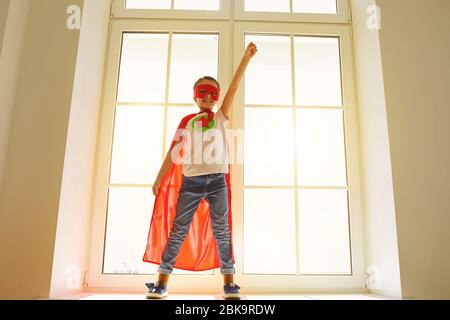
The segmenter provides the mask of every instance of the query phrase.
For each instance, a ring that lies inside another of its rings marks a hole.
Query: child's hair
[[[204,80],[209,80],[214,81],[217,85],[220,90],[220,85],[218,81],[214,78],[209,76],[205,76],[201,78],[196,81],[196,83],[195,83],[193,88],[195,89],[195,88],[198,84],[199,83]]]

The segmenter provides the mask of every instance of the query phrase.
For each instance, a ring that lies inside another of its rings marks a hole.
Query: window
[[[125,8],[128,9],[171,9],[172,0],[126,0],[125,4],[126,2]]]
[[[156,273],[157,265],[142,262],[154,200],[151,188],[179,121],[184,115],[198,111],[192,99],[192,86],[199,77],[209,75],[217,78],[225,91],[248,43],[252,41],[258,45],[258,53],[249,66],[236,96],[229,129],[244,129],[242,145],[230,143],[232,159],[243,146],[244,164],[232,163],[233,217],[236,268],[243,286],[280,292],[319,288],[364,288],[364,279],[359,197],[358,157],[352,70],[351,41],[348,23],[327,24],[347,20],[346,1],[242,1],[173,1],[117,0],[114,5],[109,56],[105,82],[104,108],[100,141],[89,276],[89,285],[95,287],[139,287]],[[218,270],[195,273],[176,270],[181,276],[170,281],[176,289],[197,292],[215,289],[221,276]],[[276,19],[266,21],[267,14],[273,15]],[[218,102],[220,107],[224,94]]]
[[[342,105],[339,38],[333,37],[246,35],[245,40],[246,45],[251,42],[258,43],[259,53],[249,66],[245,78],[245,156],[249,158],[244,168],[244,273],[283,274],[309,273],[314,274],[351,274],[346,179],[345,148]],[[267,256],[267,252],[274,254],[269,263],[262,263],[263,258]],[[296,269],[296,258],[298,254],[300,270]],[[318,206],[325,199],[329,206]],[[267,233],[278,236],[267,238]]]
[[[337,0],[292,0],[292,11],[298,13],[308,13],[329,14],[338,14],[337,7]]]
[[[142,262],[142,244],[146,242],[154,198],[148,185],[152,183],[157,175],[162,161],[170,146],[171,138],[184,114],[198,112],[192,105],[192,86],[198,78],[206,74],[217,77],[218,57],[218,36],[214,34],[160,33],[123,33],[122,48],[119,70],[118,91],[115,117],[108,199],[108,221],[105,245],[104,273],[120,274],[137,273],[156,273],[157,266]],[[176,273],[187,273],[181,270]]]
[[[337,0],[281,0],[277,1],[263,0],[245,0],[245,11],[254,12],[280,12],[303,13],[337,14]]]
[[[229,19],[230,15],[230,0],[115,0],[113,4],[113,9],[112,13],[115,18],[142,18],[187,19]]]
[[[131,0],[126,0],[126,9],[164,9],[187,10],[219,10],[220,4],[220,0],[197,0],[195,1],[187,0]]]
[[[279,0],[275,1],[267,0],[234,0],[235,19],[262,21],[314,22],[327,23],[348,23],[350,18],[349,11],[348,1],[344,0]]]

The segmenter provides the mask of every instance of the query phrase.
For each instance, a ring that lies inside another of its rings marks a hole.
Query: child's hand
[[[257,46],[252,42],[250,42],[249,45],[248,45],[244,55],[245,57],[252,58],[257,52]]]
[[[161,182],[155,181],[154,185],[153,183],[152,191],[155,196],[159,193],[160,183]]]

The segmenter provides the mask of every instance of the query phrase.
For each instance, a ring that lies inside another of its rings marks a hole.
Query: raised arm
[[[257,53],[257,48],[255,44],[251,42],[247,47],[243,57],[235,73],[229,88],[224,98],[222,105],[218,110],[222,110],[223,115],[228,119],[229,119],[231,113],[233,102],[241,80],[244,74],[248,64],[253,56]]]

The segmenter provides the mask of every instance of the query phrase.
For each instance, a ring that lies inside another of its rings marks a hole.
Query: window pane
[[[126,0],[126,8],[129,9],[171,9],[171,0]]]
[[[298,195],[299,199],[300,247],[299,245],[300,265],[300,273],[305,274],[351,274],[348,210],[347,201],[347,190],[300,190]]]
[[[315,106],[319,105],[326,106],[342,106],[340,61],[339,38],[313,37],[295,37],[295,55],[296,93],[297,105],[306,105]]]
[[[200,78],[207,75],[211,76],[217,79],[218,69],[218,35],[204,35],[182,34],[173,34],[170,83],[169,88],[169,102],[174,103],[193,103],[193,87],[196,81]]]
[[[284,105],[292,105],[292,82],[291,65],[290,42],[289,36],[245,36],[245,48],[251,42],[255,43],[258,47],[258,54],[253,58],[246,71],[245,76],[245,104]]]
[[[174,5],[174,9],[196,10],[219,10],[220,8],[220,0],[175,0]]]
[[[158,265],[143,262],[142,258],[145,251],[154,202],[154,197],[150,188],[133,188],[109,187],[106,237],[103,273],[117,273],[121,274],[138,273],[156,273]]]
[[[294,135],[293,128],[293,111],[289,108],[253,108],[245,108],[245,128],[244,135],[245,139],[244,154],[245,165],[244,174],[244,185],[294,185],[294,166],[293,139]]]
[[[163,133],[164,115],[164,111],[163,107],[151,106],[117,106],[116,111],[110,182],[111,184],[118,183],[124,184],[129,183],[137,184],[139,183],[148,184],[153,183],[161,166],[162,156],[162,143],[161,134]]]
[[[343,116],[342,110],[325,110],[297,109],[297,129],[298,179],[299,185],[308,186],[346,186],[345,146],[344,139]]]
[[[310,13],[331,14],[337,14],[337,0],[293,0],[293,12],[304,13]]]
[[[167,67],[168,35],[162,34],[135,34],[129,33],[123,35],[123,42],[118,91],[117,101],[122,102],[153,102],[160,103],[164,102],[165,94]]]
[[[289,1],[290,0],[275,0],[277,1],[271,0],[245,0],[245,11],[264,12],[290,12]]]
[[[296,274],[295,232],[295,213],[294,190],[263,189],[259,190],[251,189],[245,189],[244,196],[244,273],[271,274]]]
[[[179,124],[182,118],[190,114],[199,112],[199,108],[197,106],[187,107],[177,107],[169,106],[168,111],[167,126],[166,137],[166,152],[169,150],[172,140],[176,133]]]
[[[156,274],[158,265],[141,261],[146,247],[151,218],[153,211],[154,197],[150,188],[134,188],[112,187],[109,190],[108,203],[108,217],[106,233],[104,269],[103,273],[124,274]],[[213,270],[198,272],[187,271],[174,268],[174,274],[213,274]]]

